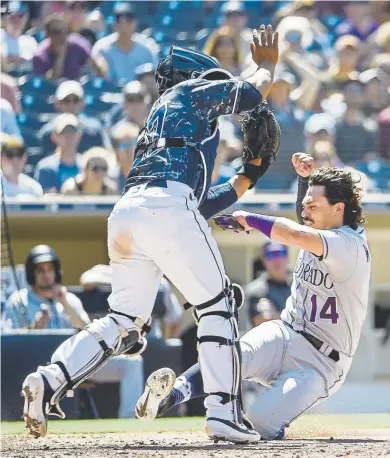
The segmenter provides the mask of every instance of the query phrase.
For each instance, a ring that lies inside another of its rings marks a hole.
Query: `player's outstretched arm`
[[[250,231],[253,229],[257,229],[265,235],[273,240],[286,245],[292,246],[309,251],[318,256],[322,256],[324,252],[323,240],[317,230],[309,227],[303,226],[287,218],[281,217],[276,217],[242,211],[235,211],[232,216],[242,225],[244,231]]]
[[[253,42],[250,43],[250,47],[253,60],[258,66],[258,68],[254,75],[247,78],[246,81],[252,84],[262,96],[263,100],[265,100],[269,93],[273,82],[275,67],[277,63],[279,54],[278,47],[278,31],[273,34],[271,25],[268,25],[266,30],[265,25],[261,25],[260,30],[260,36],[256,30],[253,30]]]
[[[298,176],[298,185],[296,205],[296,213],[299,224],[303,224],[302,209],[303,211],[303,200],[306,194],[308,188],[309,180],[310,176],[314,169],[314,160],[312,156],[308,154],[304,153],[295,153],[292,157],[292,163]]]

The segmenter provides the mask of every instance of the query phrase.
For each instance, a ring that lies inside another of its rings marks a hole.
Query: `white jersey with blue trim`
[[[304,331],[316,337],[334,349],[348,356],[353,356],[358,344],[363,323],[367,313],[371,264],[371,258],[364,229],[360,227],[355,230],[346,225],[336,229],[318,231],[323,241],[324,247],[324,255],[320,258],[305,250],[300,250],[293,274],[292,295],[287,299],[286,307],[281,316],[284,321],[288,323],[297,331]]]

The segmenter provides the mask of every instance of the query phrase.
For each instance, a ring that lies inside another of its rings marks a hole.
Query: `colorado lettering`
[[[302,261],[297,263],[294,269],[294,273],[296,277],[302,279],[307,282],[315,286],[319,286],[323,285],[327,289],[333,289],[333,282],[331,278],[328,273],[324,274],[321,270],[314,268],[309,264]]]

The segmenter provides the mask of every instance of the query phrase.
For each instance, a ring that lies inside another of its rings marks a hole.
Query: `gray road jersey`
[[[360,227],[355,231],[346,225],[338,229],[319,231],[324,243],[324,254],[322,260],[306,250],[300,250],[294,270],[291,294],[286,303],[286,307],[282,314],[282,319],[292,325],[295,330],[303,330],[315,336],[333,348],[349,356],[353,356],[356,350],[367,311],[370,274],[371,268],[371,258],[364,229]]]

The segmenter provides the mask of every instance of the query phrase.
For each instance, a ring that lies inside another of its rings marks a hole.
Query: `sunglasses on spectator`
[[[135,140],[132,140],[128,141],[120,142],[116,144],[116,148],[121,152],[123,152],[130,148],[133,149],[135,148],[137,141]]]
[[[23,149],[15,149],[11,150],[8,150],[2,151],[2,156],[4,156],[10,159],[17,157],[18,158],[22,158],[25,154],[25,150]]]
[[[284,258],[287,258],[288,254],[286,250],[278,250],[276,251],[266,252],[264,257],[268,260],[272,260]]]
[[[95,172],[107,172],[108,168],[107,166],[102,164],[91,163],[88,165],[88,169]]]
[[[116,23],[117,22],[130,22],[135,20],[135,16],[133,14],[129,13],[122,13],[124,14],[119,14],[115,16]]]
[[[142,95],[128,95],[125,97],[125,101],[128,103],[140,103],[144,102],[144,96]]]
[[[81,100],[80,98],[76,97],[68,96],[61,100],[61,102],[66,103],[66,104],[73,103],[75,104],[80,102]]]

